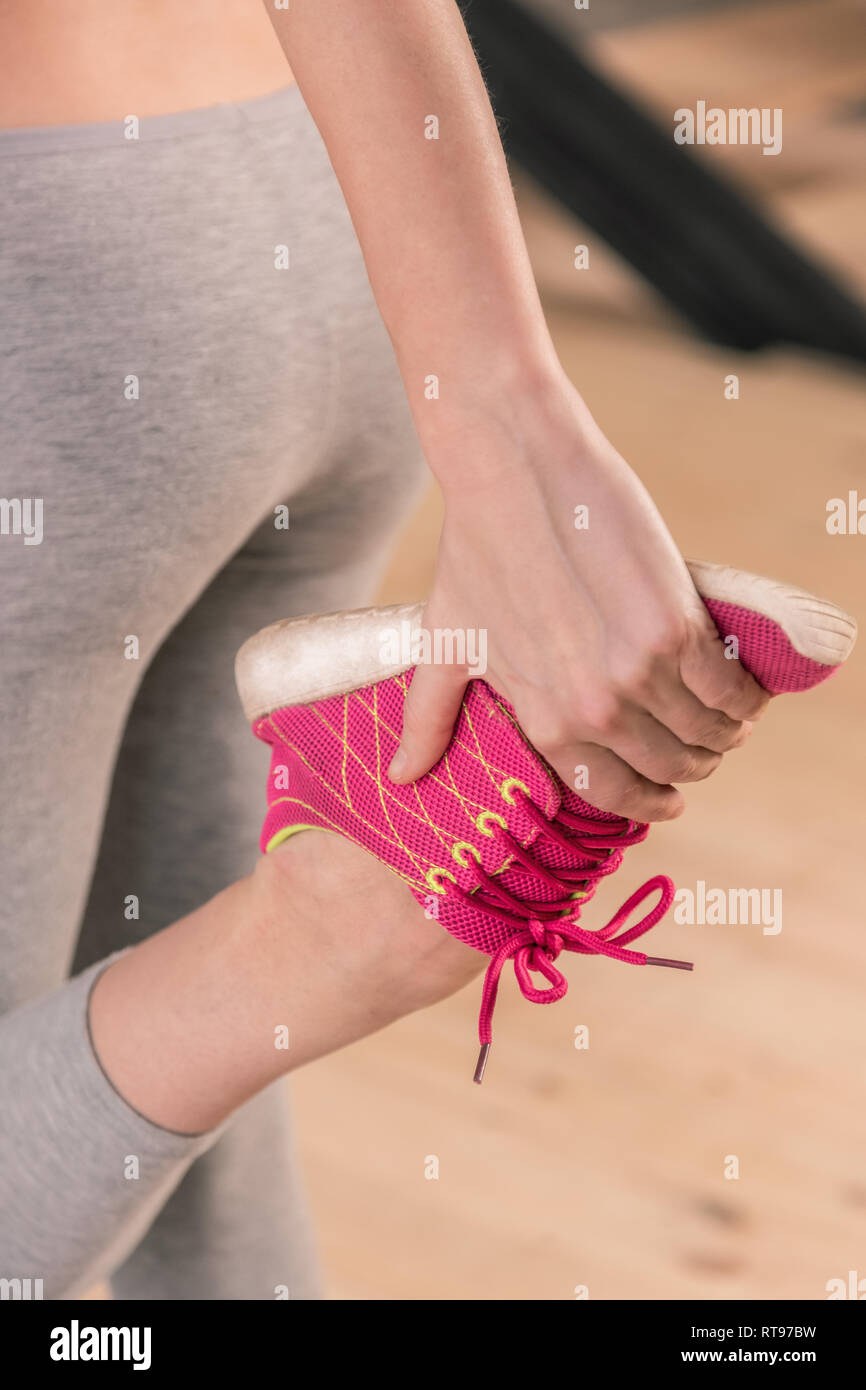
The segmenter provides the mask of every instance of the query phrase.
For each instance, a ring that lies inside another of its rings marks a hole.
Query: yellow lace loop
[[[433,892],[441,895],[445,895],[445,888],[440,884],[440,879],[445,878],[456,884],[455,876],[446,868],[437,866],[433,866],[427,872],[425,876],[425,880]]]
[[[508,778],[500,786],[500,794],[505,802],[510,805],[515,805],[512,793],[516,788],[525,794],[527,798],[531,798],[531,794],[529,790],[523,782],[516,778]]]

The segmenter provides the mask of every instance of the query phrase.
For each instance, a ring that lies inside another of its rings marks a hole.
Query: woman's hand
[[[458,476],[453,461],[437,470],[444,483],[446,512],[434,586],[425,610],[425,629],[486,630],[487,668],[484,678],[512,703],[524,732],[566,783],[599,808],[641,821],[666,820],[681,813],[684,799],[672,784],[704,779],[718,766],[722,753],[741,745],[769,697],[725,649],[660,515],[642,484],[594,423],[576,391],[562,378],[475,417],[439,447],[464,450],[466,469]],[[418,668],[406,704],[401,748],[391,767],[392,780],[410,782],[426,772],[447,747],[469,673],[465,666],[427,664]]]
[[[422,445],[446,497],[446,521],[426,626],[486,629],[490,682],[512,702],[526,732],[570,786],[580,765],[588,768],[587,800],[635,819],[662,819],[678,814],[683,800],[670,783],[704,776],[747,734],[743,722],[761,713],[766,697],[724,650],[663,523],[641,484],[596,428],[558,363],[538,298],[495,119],[455,0],[366,0],[362,6],[319,0],[315,4],[269,13],[345,193],[380,311],[390,334]],[[413,780],[431,767],[448,743],[468,673],[452,668],[422,667],[413,681],[406,712],[402,766],[393,766],[394,780]],[[589,529],[574,529],[576,506],[588,507]]]

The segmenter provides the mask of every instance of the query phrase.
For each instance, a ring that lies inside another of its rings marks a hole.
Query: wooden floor
[[[603,921],[646,876],[667,871],[682,886],[782,888],[783,931],[765,937],[758,926],[660,926],[653,935],[660,951],[696,959],[695,974],[631,971],[602,960],[565,961],[572,987],[566,1001],[546,1010],[525,1004],[510,977],[502,992],[494,1053],[483,1089],[470,1084],[478,987],[295,1076],[295,1111],[332,1297],[357,1299],[569,1299],[584,1285],[592,1298],[825,1298],[827,1280],[866,1270],[864,1026],[864,642],[844,674],[807,696],[780,700],[750,746],[690,793],[688,814],[633,851],[594,901],[593,922]],[[865,485],[866,415],[861,379],[849,368],[785,351],[750,359],[696,342],[602,247],[521,183],[521,209],[561,355],[604,427],[649,485],[684,552],[793,580],[863,615],[866,538],[826,535],[825,502]],[[700,97],[715,105],[783,105],[786,146],[777,160],[748,149],[712,151],[806,240],[866,289],[862,252],[866,230],[866,49],[863,6],[844,0],[811,0],[676,17],[596,35],[593,50],[663,115]],[[426,593],[441,512],[432,495],[404,538],[381,597],[389,602]],[[591,243],[591,271],[575,273],[570,250],[579,239]],[[724,400],[723,377],[740,375],[740,400]],[[572,1046],[579,1023],[590,1028],[589,1051]],[[439,1157],[439,1181],[424,1179],[428,1154]],[[724,1177],[730,1155],[739,1161],[739,1179]]]

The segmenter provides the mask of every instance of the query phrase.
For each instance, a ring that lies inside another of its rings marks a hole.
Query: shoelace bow
[[[554,871],[541,864],[499,825],[493,833],[513,859],[551,887],[567,890],[562,897],[547,901],[518,898],[490,876],[473,860],[468,861],[480,891],[470,893],[452,882],[447,894],[514,927],[514,932],[492,957],[484,981],[478,1027],[480,1054],[473,1079],[481,1083],[492,1041],[492,1020],[502,968],[511,958],[522,995],[531,1002],[545,1004],[556,1002],[566,994],[569,982],[553,963],[563,949],[580,954],[601,954],[629,964],[660,966],[692,970],[691,962],[655,957],[625,948],[652,928],[666,913],[674,897],[674,883],[664,875],[653,876],[632,894],[605,926],[591,932],[577,925],[580,909],[571,895],[577,884],[586,886],[580,903],[592,896],[599,879],[619,865],[622,850],[645,839],[649,826],[630,821],[600,822],[560,809],[554,824],[524,795],[519,792],[521,807],[543,835],[570,853],[579,852],[595,864]],[[659,902],[628,930],[619,931],[634,909],[657,889],[661,890]],[[531,970],[545,976],[550,986],[541,990],[532,983]],[[562,916],[573,911],[573,921]],[[571,833],[565,834],[558,827],[563,826]]]

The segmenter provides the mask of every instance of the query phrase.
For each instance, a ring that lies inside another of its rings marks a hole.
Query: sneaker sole
[[[246,641],[237,654],[234,673],[245,716],[250,724],[277,709],[312,703],[399,675],[415,663],[405,657],[413,630],[421,626],[423,602],[307,616],[275,622]],[[718,564],[687,560],[693,582],[722,630],[725,611],[714,612],[715,604],[742,610],[766,620],[782,633],[799,658],[819,669],[801,676],[784,689],[806,689],[831,675],[849,656],[857,638],[857,622],[836,605],[784,583]],[[396,661],[383,650],[396,642],[401,651]]]

